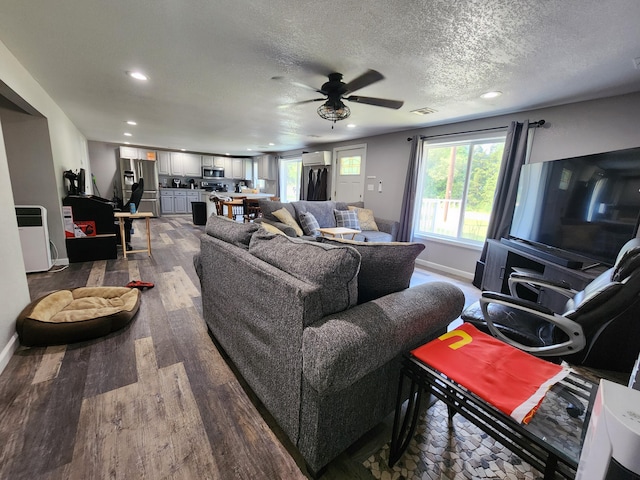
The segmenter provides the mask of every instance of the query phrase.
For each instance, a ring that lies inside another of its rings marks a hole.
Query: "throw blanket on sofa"
[[[532,356],[480,331],[470,324],[465,324],[412,351],[413,356],[441,372],[519,422],[528,423],[550,387],[568,375],[568,369]]]

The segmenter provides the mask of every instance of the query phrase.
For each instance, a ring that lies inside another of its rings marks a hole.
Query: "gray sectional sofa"
[[[257,222],[266,222],[280,229],[287,235],[293,237],[300,236],[306,239],[314,239],[309,235],[299,235],[290,227],[274,216],[274,212],[283,208],[288,211],[301,228],[299,218],[301,213],[311,212],[318,222],[320,227],[336,227],[336,222],[334,210],[347,210],[351,207],[364,208],[363,202],[348,203],[331,201],[300,201],[285,203],[260,198],[259,203],[263,216]],[[375,225],[377,229],[363,230],[353,239],[359,241],[386,242],[395,241],[398,233],[399,222],[375,217]]]
[[[304,458],[311,472],[317,472],[391,412],[395,404],[400,360],[403,353],[443,333],[449,323],[458,317],[464,305],[464,294],[453,284],[437,282],[407,288],[406,263],[412,262],[424,246],[416,244],[379,244],[388,249],[383,256],[388,262],[397,257],[402,265],[396,273],[386,265],[390,293],[375,289],[360,296],[358,289],[369,288],[359,277],[362,262],[378,261],[364,250],[359,253],[357,244],[345,245],[303,240],[266,232],[258,223],[235,223],[223,217],[211,216],[201,238],[201,251],[193,260],[202,286],[203,315],[211,334],[224,350],[239,372]]]

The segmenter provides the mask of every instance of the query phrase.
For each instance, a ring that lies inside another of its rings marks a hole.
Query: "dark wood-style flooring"
[[[153,255],[133,254],[125,261],[120,250],[118,259],[73,264],[62,270],[27,275],[32,300],[53,290],[83,286],[126,285],[131,279],[153,282],[156,287],[143,291],[140,310],[130,327],[94,341],[44,348],[19,348],[0,377],[0,479],[267,479],[307,478],[304,463],[254,396],[243,385],[209,337],[202,316],[199,283],[192,264],[193,255],[199,250],[199,237],[205,227],[194,226],[190,216],[166,216],[151,221]],[[372,479],[361,463],[389,440],[389,425],[383,423],[328,466],[322,480],[345,478]],[[134,247],[145,242],[144,222],[135,222]],[[420,283],[443,277],[417,269],[413,282]],[[477,296],[477,289],[461,281],[469,302]]]

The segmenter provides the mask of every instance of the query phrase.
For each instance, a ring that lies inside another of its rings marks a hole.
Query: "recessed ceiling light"
[[[267,145],[271,146],[275,146],[275,143],[271,142]]]
[[[227,152],[224,154],[228,156],[231,154]]]
[[[127,132],[125,132],[124,135],[125,136],[131,137],[132,135],[131,133]]]
[[[124,144],[128,145],[131,143],[127,141],[126,141],[122,143],[124,143]]]
[[[137,125],[137,122],[130,120],[126,122],[128,125],[132,125],[133,126]]]
[[[409,113],[412,113],[418,115],[423,115],[432,114],[436,112],[436,110],[429,107],[424,107],[419,109],[413,110]]]
[[[185,151],[187,150],[184,148],[179,149],[184,152]]]
[[[128,71],[127,74],[133,78],[138,80],[145,81],[149,79],[150,78],[146,75],[140,72],[136,71]]]
[[[349,124],[348,123],[347,128],[354,128],[357,126],[354,124]]]
[[[252,148],[247,148],[247,151],[252,151]]]
[[[479,96],[484,99],[489,99],[501,96],[502,94],[502,92],[498,91],[489,91]]]

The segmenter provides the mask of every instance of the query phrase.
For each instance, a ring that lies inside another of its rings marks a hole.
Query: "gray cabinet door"
[[[175,213],[174,208],[174,199],[173,195],[161,195],[160,199],[161,201],[161,210],[163,214],[174,213]]]
[[[187,195],[185,191],[180,192],[174,192],[174,213],[187,213]]]

